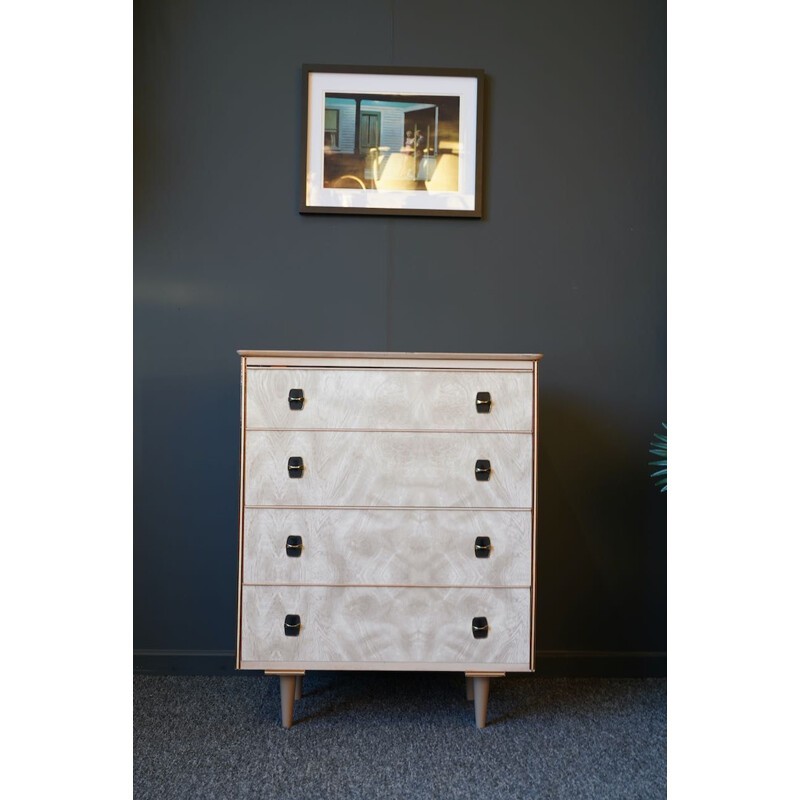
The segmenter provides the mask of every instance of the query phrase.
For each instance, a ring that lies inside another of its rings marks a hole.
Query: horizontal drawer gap
[[[393,428],[370,428],[340,427],[336,428],[318,427],[314,428],[298,427],[249,427],[245,428],[249,432],[324,432],[341,433],[350,432],[373,433],[411,433],[416,434],[420,433],[447,434],[507,434],[532,435],[532,430],[504,430],[500,429],[486,430],[462,429],[433,429],[405,428],[401,429]]]
[[[245,504],[244,508],[253,509],[324,509],[336,510],[340,509],[365,510],[420,510],[443,511],[494,511],[532,512],[532,507],[483,507],[463,506],[453,507],[431,506],[358,506],[336,505],[279,505]]]
[[[259,586],[276,588],[287,587],[293,588],[312,587],[373,588],[446,589],[532,589],[530,584],[517,585],[453,584],[407,584],[385,583],[381,584],[361,583],[283,583],[243,583],[244,586]]]

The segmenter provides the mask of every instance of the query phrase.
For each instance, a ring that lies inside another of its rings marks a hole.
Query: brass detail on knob
[[[289,407],[293,410],[302,410],[304,405],[304,393],[303,389],[290,389],[288,399]]]
[[[474,546],[475,556],[478,558],[489,558],[491,547],[491,542],[490,537],[480,536],[476,537]]]
[[[305,468],[302,457],[290,457],[288,461],[288,472],[290,478],[302,478]]]
[[[472,631],[474,638],[478,639],[487,638],[489,627],[487,617],[475,617],[472,621]]]
[[[299,635],[301,624],[300,615],[289,614],[285,616],[284,625],[284,634],[287,636],[291,636],[295,637]]]
[[[289,535],[287,539],[285,547],[287,556],[296,558],[301,556],[303,547],[302,537],[300,536]]]

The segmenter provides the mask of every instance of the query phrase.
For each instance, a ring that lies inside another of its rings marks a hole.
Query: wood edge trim
[[[296,358],[272,358],[248,356],[248,367],[255,369],[278,369],[282,370],[297,369],[307,370],[374,371],[391,370],[401,372],[423,371],[442,372],[531,373],[533,361],[487,361],[483,360],[435,362],[424,360],[375,359],[371,360],[354,359]]]
[[[259,350],[236,350],[237,354],[243,357],[274,358],[315,358],[336,360],[345,359],[422,360],[456,361],[465,360],[506,361],[535,361],[542,358],[544,354],[474,353],[394,352],[366,351],[281,351]]]
[[[422,362],[409,364],[405,366],[378,364],[361,364],[337,362],[329,364],[325,363],[313,363],[303,360],[291,362],[272,363],[264,359],[250,357],[248,369],[261,370],[291,371],[295,370],[312,371],[383,372],[394,372],[403,373],[416,372],[435,373],[450,372],[482,374],[486,373],[513,374],[522,374],[529,375],[532,371],[532,367],[496,366],[497,362],[492,362],[492,366],[474,366],[475,362],[467,362],[469,366],[451,364],[436,366],[422,366]]]
[[[505,671],[501,672],[477,671],[466,671],[465,673],[466,677],[470,678],[477,677],[505,677],[506,673]]]
[[[531,648],[530,667],[533,672],[535,668],[535,621],[536,599],[536,562],[538,511],[538,445],[539,423],[538,419],[539,411],[539,377],[538,362],[534,362],[533,371],[533,408],[532,419],[533,423],[532,448],[532,497],[531,520],[531,605],[530,634]]]
[[[240,468],[239,507],[239,542],[238,565],[237,610],[236,669],[241,669],[242,607],[243,573],[244,537],[245,499],[244,495],[245,487],[245,474],[246,419],[247,357],[241,357],[240,402]]]
[[[504,663],[495,665],[491,664],[447,662],[423,662],[419,661],[409,662],[350,661],[344,662],[320,661],[272,662],[265,661],[242,661],[240,669],[245,670],[269,671],[274,674],[309,671],[404,671],[465,673],[466,671],[496,674],[505,673],[531,673],[528,663]]]
[[[265,675],[272,676],[272,675],[279,676],[303,676],[307,673],[305,669],[299,670],[275,670],[265,669],[264,671]]]

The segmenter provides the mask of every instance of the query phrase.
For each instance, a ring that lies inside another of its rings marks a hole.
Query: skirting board
[[[663,677],[667,675],[667,654],[662,652],[545,651],[536,652],[536,676],[547,677]],[[191,650],[141,650],[134,650],[134,674],[173,675],[207,675],[236,674],[234,650],[195,651]],[[244,671],[238,674],[262,675],[261,672]]]

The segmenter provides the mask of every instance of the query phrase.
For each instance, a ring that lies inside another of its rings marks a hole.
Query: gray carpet
[[[222,677],[134,676],[134,799],[153,798],[290,798],[296,800],[411,798],[570,798],[666,798],[666,679],[577,679],[513,676],[492,681],[487,728],[475,729],[472,703],[465,699],[463,676],[447,673],[310,673],[305,677],[304,698],[296,703],[293,729],[281,729],[278,679],[251,673]]]

